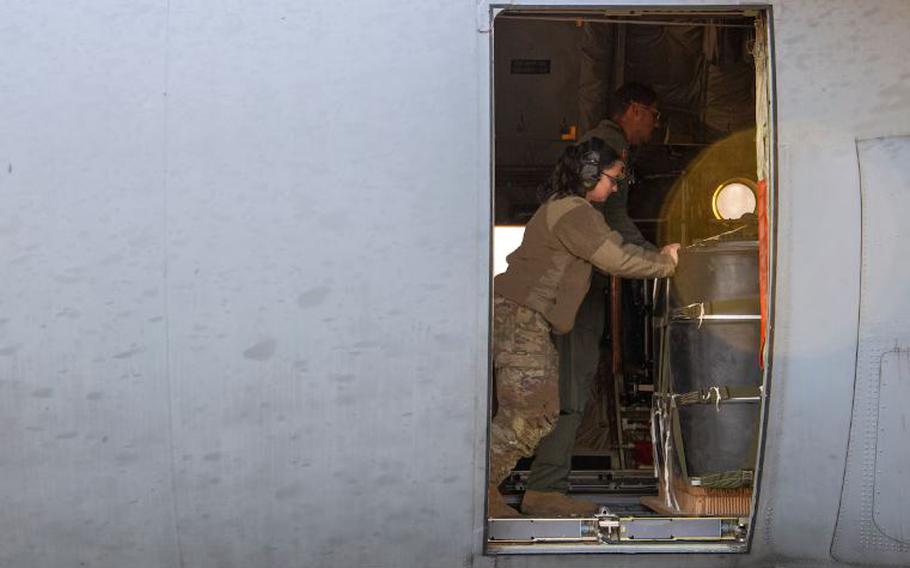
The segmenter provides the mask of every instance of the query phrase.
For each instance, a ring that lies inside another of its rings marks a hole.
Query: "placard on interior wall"
[[[525,59],[511,59],[511,74],[549,74],[550,72],[551,60]]]

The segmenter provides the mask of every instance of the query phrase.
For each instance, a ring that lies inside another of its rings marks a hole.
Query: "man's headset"
[[[605,143],[602,139],[595,137],[579,145],[579,151],[581,154],[579,158],[579,176],[585,189],[590,190],[598,183],[604,164],[602,164],[602,153]]]

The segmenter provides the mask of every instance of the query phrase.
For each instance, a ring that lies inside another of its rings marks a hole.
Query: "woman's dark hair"
[[[576,145],[567,147],[558,160],[549,178],[539,186],[537,192],[540,202],[544,203],[552,199],[573,196],[584,197],[589,190],[595,185],[602,171],[621,159],[618,153],[599,138],[593,138]]]

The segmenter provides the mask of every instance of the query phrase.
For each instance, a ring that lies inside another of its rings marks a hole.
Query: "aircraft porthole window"
[[[755,213],[757,204],[755,185],[753,181],[742,179],[727,180],[718,186],[714,193],[712,200],[712,209],[716,219],[721,220],[734,220],[739,219],[745,214]]]

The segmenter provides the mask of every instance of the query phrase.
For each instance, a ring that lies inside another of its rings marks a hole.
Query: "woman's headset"
[[[602,164],[602,150],[606,143],[600,138],[594,137],[589,140],[584,142],[579,145],[580,158],[579,159],[579,169],[578,173],[584,188],[589,190],[594,187],[598,183],[604,164]]]

